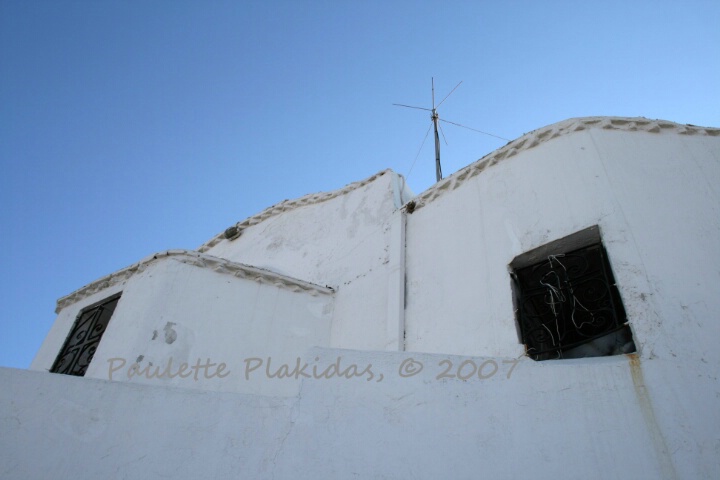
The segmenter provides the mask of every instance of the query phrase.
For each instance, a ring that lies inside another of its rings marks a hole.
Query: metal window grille
[[[51,370],[52,373],[59,373],[78,376],[84,376],[98,346],[104,332],[117,305],[120,295],[105,300],[99,304],[86,309],[79,314],[69,335]]]
[[[539,263],[516,270],[513,275],[519,295],[518,314],[522,340],[526,344],[528,355],[535,360],[588,356],[602,356],[635,351],[624,308],[603,246],[599,243],[570,252],[549,255]],[[591,342],[596,342],[583,348],[577,348]]]

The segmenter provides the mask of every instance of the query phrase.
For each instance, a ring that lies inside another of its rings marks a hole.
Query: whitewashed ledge
[[[238,236],[246,228],[255,225],[281,213],[290,211],[300,207],[321,203],[345,194],[362,187],[374,181],[392,170],[386,169],[363,180],[351,183],[344,187],[333,191],[309,194],[294,200],[286,200],[267,208],[261,212],[242,221],[235,224],[238,230]],[[207,242],[202,245],[198,248],[198,252],[205,252],[225,239],[224,232],[217,235]]]
[[[126,281],[134,275],[143,271],[151,264],[162,261],[171,260],[198,267],[210,269],[218,273],[231,275],[235,277],[248,279],[260,283],[274,286],[296,292],[305,292],[315,296],[319,294],[333,294],[335,290],[330,287],[324,287],[280,274],[264,269],[230,261],[191,250],[169,250],[149,256],[134,264],[97,280],[58,300],[55,311],[57,314],[64,308],[100,291]]]
[[[443,195],[446,191],[451,191],[457,188],[467,180],[477,175],[487,168],[522,151],[533,148],[558,137],[589,129],[615,130],[633,132],[645,132],[657,134],[666,133],[674,133],[682,135],[720,136],[720,128],[700,127],[692,125],[685,125],[663,120],[653,120],[641,117],[584,117],[565,120],[527,133],[437,183],[413,199],[415,210]]]

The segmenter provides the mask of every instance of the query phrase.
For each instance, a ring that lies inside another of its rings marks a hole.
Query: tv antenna
[[[462,81],[459,82],[445,97],[439,104],[435,105],[434,77],[431,77],[432,99],[432,109],[401,104],[392,104],[395,106],[399,106],[403,107],[423,110],[431,112],[432,127],[434,128],[435,152],[436,178],[438,182],[443,179],[440,158],[440,153],[439,130],[442,134],[447,146],[447,142],[444,133],[438,122],[440,121],[458,126],[500,139],[508,141],[508,139],[501,137],[456,123],[439,118],[437,110],[444,102],[460,85]]]

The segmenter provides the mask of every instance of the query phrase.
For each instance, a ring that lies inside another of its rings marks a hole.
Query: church
[[[330,192],[284,201],[228,227],[195,249],[156,252],[58,299],[56,320],[28,371],[0,367],[1,478],[423,478],[603,478],[710,479],[720,476],[720,350],[714,345],[720,330],[720,130],[645,118],[589,117],[567,120],[529,132],[415,195],[400,174],[387,170]]]

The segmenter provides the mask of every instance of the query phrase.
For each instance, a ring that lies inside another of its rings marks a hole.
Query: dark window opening
[[[52,373],[59,373],[83,377],[93,357],[103,334],[117,305],[120,296],[119,294],[83,310],[78,316],[64,345],[51,370]]]
[[[627,321],[625,310],[611,270],[606,251],[600,242],[596,243],[569,251],[561,250],[562,246],[577,244],[577,239],[569,237],[555,246],[532,255],[525,255],[524,261],[542,255],[543,259],[531,265],[514,268],[512,272],[516,293],[517,318],[522,341],[526,346],[528,355],[535,360],[605,356],[635,352],[636,348]],[[597,226],[579,233],[585,238],[597,235]]]

